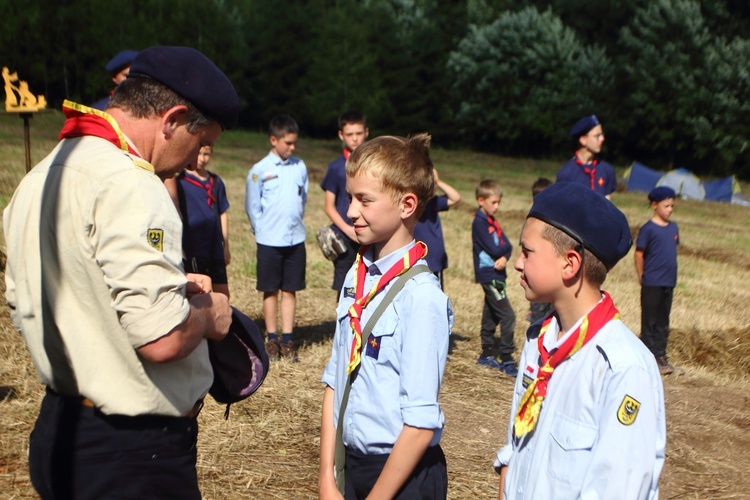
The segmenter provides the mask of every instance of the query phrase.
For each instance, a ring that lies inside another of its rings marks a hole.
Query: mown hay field
[[[678,200],[673,218],[681,228],[678,285],[675,292],[669,358],[685,372],[665,378],[668,435],[666,463],[661,478],[661,498],[750,498],[750,419],[745,411],[750,403],[750,323],[747,312],[750,301],[750,209],[722,204]],[[204,496],[211,499],[258,498],[310,498],[316,496],[320,407],[323,386],[318,381],[330,353],[336,295],[330,288],[332,265],[323,258],[314,240],[315,231],[327,223],[319,184],[328,163],[341,153],[339,142],[301,138],[296,154],[308,163],[310,190],[307,211],[307,289],[299,294],[295,336],[302,345],[299,363],[275,362],[263,387],[251,399],[233,406],[228,421],[223,420],[224,408],[209,399],[199,418],[200,427],[198,469]],[[442,179],[459,189],[464,201],[441,216],[451,265],[445,275],[445,286],[456,311],[453,347],[441,390],[441,403],[447,418],[442,443],[449,463],[449,498],[496,498],[498,480],[491,466],[494,451],[505,441],[513,380],[477,366],[482,291],[473,281],[470,234],[475,184],[483,178],[496,178],[505,190],[498,218],[515,244],[531,201],[530,186],[539,175],[553,179],[560,162],[502,158],[494,155],[441,149],[437,144],[432,155]],[[4,301],[0,300],[0,495],[4,498],[33,498],[35,494],[29,482],[27,466],[28,436],[44,393],[20,336],[12,327]],[[219,139],[210,169],[222,176],[228,188],[232,262],[229,268],[232,303],[262,324],[261,296],[255,288],[255,245],[244,209],[245,177],[250,166],[267,154],[268,142],[264,134],[230,130]],[[12,115],[0,115],[0,208],[5,206],[24,171],[23,121]],[[626,324],[638,334],[640,318],[639,291],[631,252],[610,274],[604,287],[613,295]],[[32,164],[44,157],[53,147],[63,118],[58,112],[36,116],[31,122]],[[651,214],[643,193],[617,192],[612,199],[628,216],[633,233]],[[509,297],[517,313],[516,342],[520,347],[527,324],[524,317],[528,308],[515,271],[509,271]],[[617,165],[620,175],[625,165]]]

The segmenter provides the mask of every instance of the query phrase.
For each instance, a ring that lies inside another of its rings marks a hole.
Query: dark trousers
[[[447,470],[445,457],[440,445],[429,447],[410,476],[394,498],[403,500],[422,499],[427,500],[447,498]],[[366,498],[374,486],[382,471],[390,454],[374,455],[366,455],[347,449],[345,467],[345,500],[356,500]]]
[[[515,348],[514,339],[514,333],[516,317],[512,307],[505,293],[505,282],[496,281],[492,283],[481,283],[484,293],[484,305],[481,324],[482,357],[501,355],[502,362],[511,360]],[[500,334],[499,341],[494,337],[498,324],[500,325]]]
[[[669,332],[669,326],[671,309],[673,298],[673,287],[641,286],[641,306],[642,310],[641,333],[641,339],[648,349],[657,357],[665,356]]]
[[[43,499],[165,499],[200,499],[196,469],[197,421],[193,418],[185,418],[154,416],[107,416],[93,408],[83,406],[79,398],[64,397],[48,391],[42,402],[41,409],[30,439],[29,462],[31,482]]]

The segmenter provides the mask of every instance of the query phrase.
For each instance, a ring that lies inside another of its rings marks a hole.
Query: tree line
[[[437,144],[448,147],[466,146],[508,155],[561,159],[571,156],[575,145],[566,132],[581,115],[597,114],[606,128],[605,157],[622,165],[636,159],[654,168],[686,167],[702,175],[750,177],[750,5],[744,0],[468,0],[448,2],[437,0],[185,0],[122,0],[113,4],[90,0],[0,0],[0,63],[26,79],[34,93],[43,93],[52,107],[58,107],[65,98],[91,104],[111,89],[103,66],[118,50],[156,45],[190,45],[202,51],[229,75],[242,99],[241,126],[263,130],[271,116],[283,112],[295,116],[307,136],[333,137],[337,115],[348,108],[366,111],[372,132],[404,134],[429,130]]]

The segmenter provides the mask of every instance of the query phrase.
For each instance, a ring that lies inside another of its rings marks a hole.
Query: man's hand
[[[188,299],[192,298],[193,296],[206,293],[210,293],[213,291],[211,278],[206,275],[194,273],[187,273],[186,276],[187,280],[186,293]]]
[[[218,293],[205,293],[192,296],[189,300],[190,305],[200,313],[206,316],[207,319],[203,336],[208,339],[215,340],[222,340],[228,332],[232,321],[232,310],[230,306],[226,295]]]

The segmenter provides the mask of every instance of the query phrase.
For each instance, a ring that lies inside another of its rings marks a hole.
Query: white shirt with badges
[[[534,430],[519,439],[513,436],[513,425],[519,402],[529,384],[535,379],[539,368],[538,325],[530,328],[520,361],[513,399],[507,444],[497,452],[495,467],[508,466],[504,487],[504,499],[565,499],[569,498],[628,499],[658,499],[658,480],[665,458],[666,427],[662,381],[653,356],[636,336],[619,320],[611,320],[578,352],[555,368],[550,380],[537,425]],[[578,323],[558,341],[559,326],[554,318],[543,341],[549,352],[557,347],[577,328]]]

